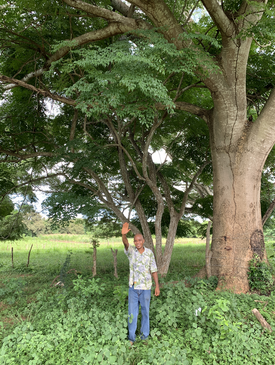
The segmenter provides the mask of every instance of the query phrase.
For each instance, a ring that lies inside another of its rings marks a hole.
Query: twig
[[[57,275],[53,280],[51,284],[51,286],[56,286],[60,283],[61,283],[60,281],[54,285],[54,284],[58,277],[59,279],[60,275]],[[75,269],[71,269],[65,273],[68,274],[72,272],[74,272],[74,273],[77,277],[78,272],[79,274],[82,272],[79,272]]]
[[[268,302],[268,301],[255,300],[253,301],[258,302],[264,304],[265,304],[263,308],[263,309],[267,306]]]

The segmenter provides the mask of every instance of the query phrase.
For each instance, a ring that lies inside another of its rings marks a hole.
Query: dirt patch
[[[2,301],[0,303],[0,311],[7,309],[8,309],[8,305]]]
[[[14,319],[9,317],[2,317],[1,320],[3,323],[4,327],[8,326],[9,325],[14,325]]]
[[[1,320],[4,326],[4,327],[11,326],[12,326],[21,322],[27,320],[27,317],[20,316],[16,318],[12,317],[2,317]]]
[[[38,299],[35,297],[29,297],[27,300],[27,304],[32,303],[30,302],[34,302]]]
[[[20,274],[18,275],[14,276],[16,277],[31,277],[35,275],[32,274]]]
[[[166,283],[162,283],[159,285],[160,287],[161,288],[168,285],[175,285],[181,282],[183,282],[184,283],[186,287],[190,287],[191,286],[190,282],[189,282],[185,280],[180,280],[182,281],[171,281]]]

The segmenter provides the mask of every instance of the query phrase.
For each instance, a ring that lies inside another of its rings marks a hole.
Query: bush
[[[249,263],[248,279],[251,291],[256,291],[260,294],[266,295],[267,294],[272,290],[274,286],[274,282],[271,267],[265,262],[261,261],[259,257],[255,256]]]
[[[126,305],[127,285],[116,285],[112,281],[79,277],[73,281],[73,286],[45,289],[38,293],[35,301],[27,304],[21,315],[28,319],[19,324],[12,333],[4,338],[0,354],[0,363],[4,365],[27,365],[42,364],[49,365],[80,364],[167,365],[215,365],[219,364],[228,365],[251,364],[265,365],[274,363],[275,351],[274,333],[265,332],[250,311],[255,307],[259,309],[271,326],[275,325],[273,313],[275,309],[275,295],[263,298],[256,294],[248,295],[237,295],[227,292],[218,292],[214,291],[217,280],[214,276],[211,280],[194,280],[189,288],[182,282],[165,284],[161,289],[161,297],[152,296],[150,313],[151,325],[151,335],[146,344],[139,340],[130,348],[127,338],[127,312]],[[10,291],[13,282],[9,282]],[[21,287],[15,289],[20,291]]]

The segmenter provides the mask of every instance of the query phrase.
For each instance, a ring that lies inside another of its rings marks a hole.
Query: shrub
[[[265,262],[261,261],[258,256],[255,256],[249,263],[248,279],[251,291],[256,291],[260,294],[266,295],[267,294],[272,290],[274,286],[274,282],[272,274],[272,270],[270,266]]]

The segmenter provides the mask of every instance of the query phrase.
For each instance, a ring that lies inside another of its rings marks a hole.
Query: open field
[[[152,297],[151,308],[151,336],[146,346],[140,340],[130,350],[127,341],[127,309],[128,261],[123,252],[123,246],[120,237],[101,242],[97,252],[97,273],[96,280],[92,279],[92,247],[89,236],[63,235],[50,235],[37,238],[26,238],[17,242],[0,242],[0,340],[4,342],[0,354],[0,364],[22,365],[47,364],[59,365],[68,364],[127,364],[131,365],[160,364],[206,365],[213,364],[273,364],[275,353],[275,339],[273,333],[264,332],[258,322],[251,314],[251,308],[258,308],[270,324],[275,327],[275,296],[272,291],[269,296],[249,295],[237,295],[230,293],[215,292],[216,280],[196,280],[191,278],[204,266],[205,256],[205,242],[199,239],[181,239],[176,241],[168,275],[160,280],[162,285],[160,298]],[[118,249],[118,280],[114,276],[113,259],[111,248]],[[59,279],[58,275],[62,276],[65,288],[51,285],[55,278],[55,284]],[[274,253],[273,242],[268,242],[267,247],[268,257]],[[29,250],[33,244],[29,267],[26,267]],[[194,314],[199,307],[203,309],[198,318]],[[11,247],[13,247],[13,268],[11,257]],[[184,286],[187,281],[191,287]],[[70,269],[76,269],[67,274]],[[269,348],[268,353],[264,349]]]
[[[52,273],[58,275],[68,253],[71,252],[70,268],[74,268],[85,275],[89,275],[92,271],[92,246],[90,242],[90,238],[86,235],[45,235],[38,238],[32,238],[28,237],[16,242],[0,242],[0,247],[2,272],[11,270],[11,248],[13,248],[13,254],[14,268],[16,271],[22,269],[27,265],[28,253],[33,244],[30,256],[30,269],[36,272],[43,272]],[[183,277],[195,274],[204,264],[205,241],[195,238],[194,239],[184,238],[176,240],[169,274],[175,281],[177,277]],[[113,271],[113,257],[111,252],[111,248],[118,249],[118,273],[128,274],[128,261],[123,251],[123,245],[120,238],[113,238],[108,241],[100,241],[100,245],[97,250],[98,255],[97,262],[98,275],[100,277]],[[133,244],[132,239],[128,240]]]
[[[0,275],[4,272],[12,275],[13,272],[28,271],[32,271],[37,274],[42,273],[47,274],[47,276],[59,274],[62,267],[68,254],[71,253],[69,268],[73,268],[85,275],[92,274],[92,247],[89,235],[69,235],[55,234],[47,235],[36,238],[27,237],[19,241],[11,242],[12,241],[0,242],[0,251],[1,255],[0,266]],[[193,276],[205,265],[205,240],[198,238],[182,238],[175,241],[170,267],[166,280],[178,280],[188,276]],[[107,274],[113,275],[113,257],[111,252],[111,248],[118,249],[118,275],[121,277],[128,274],[128,261],[123,251],[123,245],[120,238],[113,238],[107,240],[102,240],[97,250],[97,270],[98,276],[103,278]],[[273,243],[271,241],[266,244],[267,253],[269,257],[274,251]],[[32,245],[30,257],[30,266],[29,270],[26,269],[28,253]],[[12,269],[11,248],[13,248],[13,253],[14,269]],[[133,244],[133,240],[129,239],[130,244]]]

